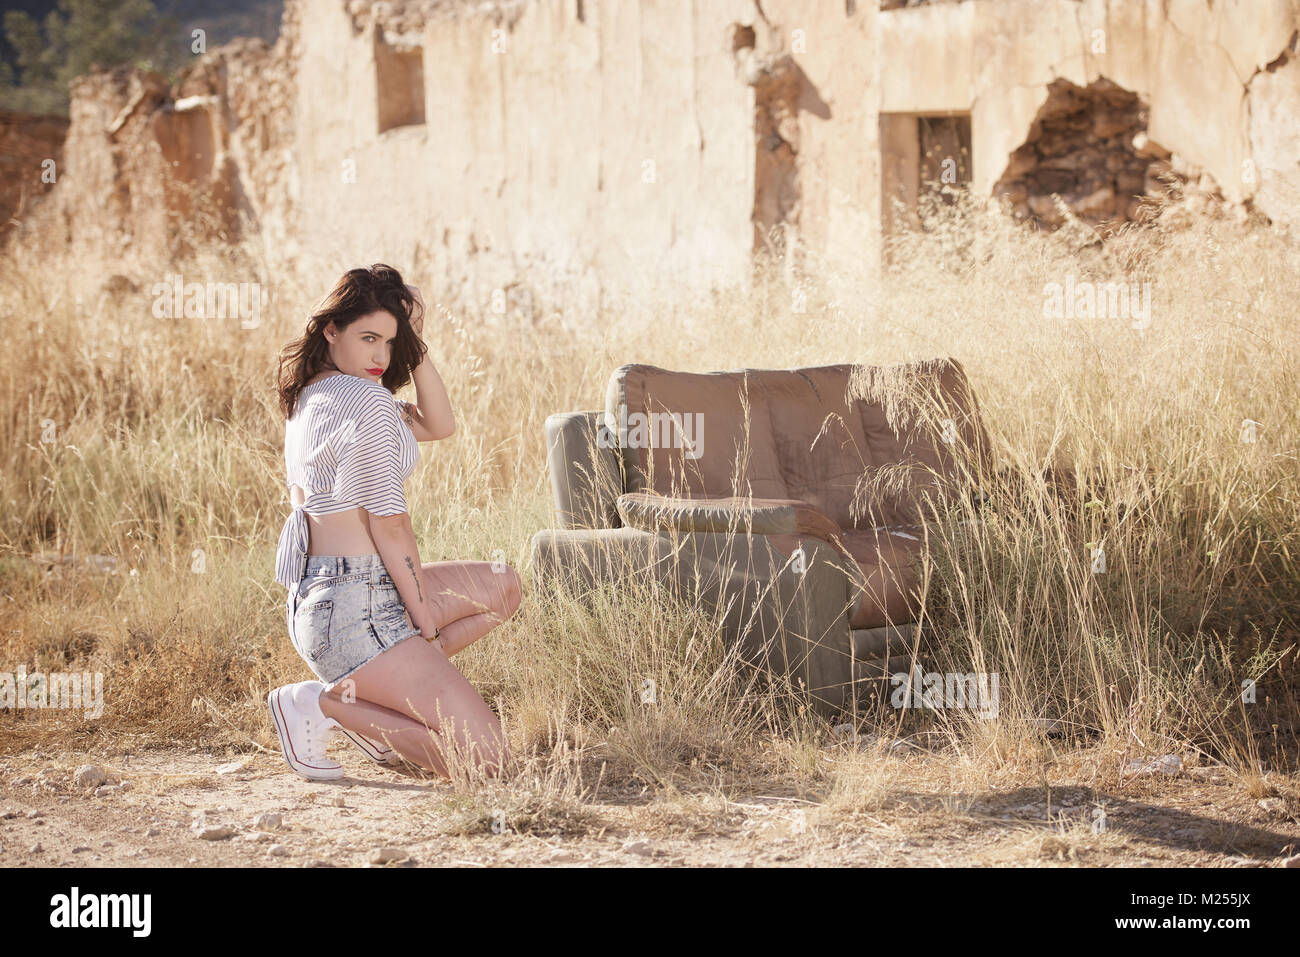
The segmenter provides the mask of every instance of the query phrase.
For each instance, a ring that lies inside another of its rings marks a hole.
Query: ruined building
[[[746,282],[756,248],[785,252],[793,241],[832,265],[878,261],[881,242],[937,183],[968,184],[977,194],[1005,196],[1009,213],[1051,229],[1068,210],[1101,228],[1142,218],[1142,198],[1173,181],[1208,204],[1289,226],[1300,212],[1300,0],[524,0],[520,2],[288,0],[278,42],[241,40],[208,52],[173,89],[155,75],[124,71],[84,77],[75,86],[59,184],[16,232],[100,251],[122,270],[154,278],[184,241],[178,222],[232,238],[255,239],[271,263],[305,263],[326,275],[359,263],[387,260],[452,294],[485,304],[493,294],[562,296],[584,303],[614,285],[632,294],[670,281],[677,288]]]

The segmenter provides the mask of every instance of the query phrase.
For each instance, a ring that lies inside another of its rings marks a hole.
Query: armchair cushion
[[[732,531],[768,536],[772,547],[789,557],[805,538],[816,538],[833,545],[850,563],[855,584],[849,624],[854,629],[882,627],[888,622],[911,621],[919,610],[913,593],[918,583],[914,565],[922,546],[924,529],[917,525],[846,530],[804,501],[793,499],[767,499],[738,497],[710,498],[676,498],[649,492],[621,494],[615,503],[624,526],[649,532],[666,531],[725,533]]]
[[[619,495],[616,504],[624,525],[649,531],[670,529],[699,532],[726,532],[732,529],[742,529],[752,534],[775,535],[804,534],[836,544],[842,534],[838,524],[802,500],[730,497],[675,498],[651,492],[636,492]]]

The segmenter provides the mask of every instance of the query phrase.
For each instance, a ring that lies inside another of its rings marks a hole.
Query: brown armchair
[[[620,366],[610,377],[604,410],[553,414],[544,423],[558,528],[538,531],[531,542],[531,566],[544,581],[553,576],[579,586],[650,573],[678,592],[723,612],[722,629],[747,659],[807,689],[815,708],[828,717],[847,707],[860,684],[908,668],[918,610],[915,565],[924,537],[924,500],[971,494],[974,482],[989,468],[988,441],[963,370],[954,359],[937,359],[889,367],[840,365],[792,369],[689,373],[636,364]]]

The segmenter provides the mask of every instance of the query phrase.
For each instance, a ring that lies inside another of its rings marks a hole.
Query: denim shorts
[[[293,647],[321,681],[331,686],[347,677],[401,640],[421,634],[408,617],[406,607],[379,554],[355,556],[307,555],[304,574],[295,591],[291,587],[286,603],[286,619]]]

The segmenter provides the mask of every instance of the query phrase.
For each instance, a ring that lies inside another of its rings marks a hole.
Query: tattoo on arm
[[[418,596],[420,601],[423,602],[422,588],[420,581],[420,576],[416,571],[408,555],[408,557],[403,558],[408,568],[411,572],[415,581]]]

